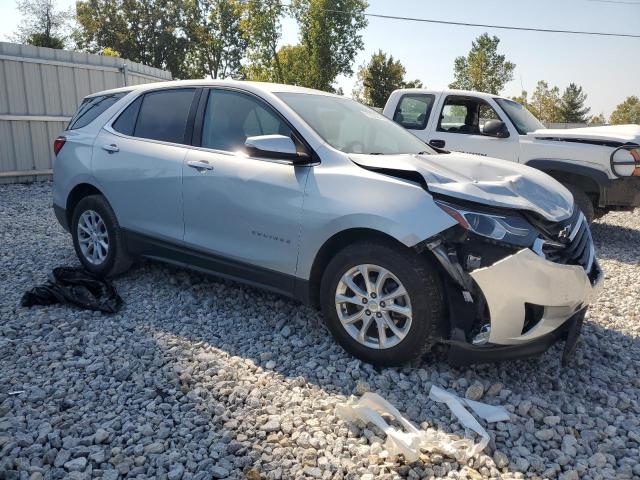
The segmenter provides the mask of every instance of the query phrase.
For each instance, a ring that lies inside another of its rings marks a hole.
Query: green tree
[[[231,77],[236,78],[240,76],[242,67],[241,62],[245,55],[247,47],[247,41],[241,30],[241,23],[244,13],[244,6],[241,0],[189,0],[186,5],[186,17],[184,30],[189,40],[189,48],[186,61],[188,70],[188,76],[195,77],[201,77],[208,76],[214,79]]]
[[[611,115],[610,120],[611,124],[640,124],[640,99],[636,96],[629,96],[622,103],[617,106]]]
[[[58,10],[53,0],[21,0],[16,3],[18,10],[23,17],[15,35],[15,40],[19,42],[36,46],[60,49],[65,48],[66,37],[65,33],[70,16],[69,12]]]
[[[528,91],[522,90],[520,96],[515,96],[511,97],[512,100],[522,105],[526,108],[529,109]]]
[[[368,5],[365,0],[292,0],[290,10],[300,27],[300,44],[305,50],[305,63],[308,73],[304,76],[305,86],[327,91],[335,91],[334,82],[338,75],[353,75],[352,65],[356,55],[364,47],[360,31],[368,24],[364,12]]]
[[[277,77],[277,70],[274,59],[270,65],[251,64],[246,70],[248,79],[256,81],[279,82],[291,85],[304,86],[308,85],[310,81],[308,77],[309,73],[306,63],[306,49],[300,45],[284,45],[277,51],[277,55],[281,69],[281,77]]]
[[[587,95],[583,92],[582,88],[574,83],[570,83],[562,95],[559,108],[562,121],[568,123],[586,123],[588,120],[588,113],[590,112],[590,108],[585,106]]]
[[[394,60],[393,56],[387,56],[381,49],[378,52],[373,54],[369,62],[361,66],[358,72],[358,80],[353,93],[354,98],[367,105],[377,107],[383,107],[390,94],[395,90],[401,88],[418,88],[422,87],[422,83],[418,80],[407,82],[404,79],[406,72],[405,68],[399,60]]]
[[[603,125],[607,124],[607,122],[606,118],[603,113],[601,113],[591,117],[589,120],[589,123],[595,125]]]
[[[537,84],[536,88],[530,100],[525,105],[540,121],[550,123],[558,123],[563,121],[560,109],[560,105],[561,101],[559,88],[556,86],[550,88],[546,81],[541,80]]]
[[[104,56],[106,56],[120,58],[121,56],[119,52],[109,47],[104,47],[100,54]]]
[[[247,42],[249,64],[246,70],[247,77],[268,75],[269,80],[284,84],[284,76],[278,50],[278,43],[281,37],[281,20],[284,13],[284,7],[281,0],[246,0],[245,7],[246,12],[241,25]]]
[[[99,54],[106,46],[115,50],[124,58],[151,66],[170,70],[175,77],[185,78],[185,57],[190,40],[184,34],[185,0],[78,0],[76,4],[76,18],[78,27],[73,36],[79,49]]]
[[[498,53],[499,38],[496,36],[490,37],[486,32],[472,42],[472,48],[466,57],[462,56],[456,58],[454,62],[454,81],[449,86],[450,88],[480,91],[499,95],[505,84],[513,78],[514,63],[507,61],[505,56]]]

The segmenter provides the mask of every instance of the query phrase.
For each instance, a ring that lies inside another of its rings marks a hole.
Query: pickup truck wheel
[[[409,250],[379,243],[359,243],[347,247],[335,255],[327,267],[322,278],[320,299],[325,321],[334,338],[350,353],[366,362],[382,366],[397,366],[421,356],[435,344],[444,313],[443,289],[437,272],[426,259]]]
[[[75,250],[78,257],[86,270],[98,276],[115,276],[128,270],[132,264],[132,260],[127,251],[125,243],[114,212],[104,197],[100,195],[91,195],[80,200],[74,210],[72,219],[71,230]]]
[[[593,222],[595,214],[594,207],[593,203],[589,196],[581,189],[571,184],[563,184],[572,194],[577,205],[580,209],[584,215],[589,225]]]

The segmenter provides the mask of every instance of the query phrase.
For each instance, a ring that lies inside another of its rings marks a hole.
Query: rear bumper
[[[623,177],[612,180],[609,183],[605,188],[606,203],[605,207],[624,207],[631,208],[640,207],[640,177],[629,176],[631,177]]]

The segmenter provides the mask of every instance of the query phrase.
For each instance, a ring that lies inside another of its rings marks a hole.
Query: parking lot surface
[[[278,296],[157,263],[144,262],[114,282],[126,305],[117,315],[105,315],[62,306],[19,308],[20,295],[42,281],[54,266],[78,264],[69,235],[56,223],[51,207],[50,183],[26,185],[0,185],[0,478],[147,478],[192,479],[227,478],[272,479],[307,478],[501,478],[628,479],[640,477],[640,213],[611,213],[594,223],[593,234],[606,278],[601,298],[589,310],[574,361],[569,368],[560,368],[561,343],[537,359],[463,369],[453,369],[433,356],[401,369],[376,369],[347,355],[334,343],[316,311]],[[334,415],[334,404],[371,389],[396,405],[411,421],[460,435],[465,433],[449,414],[446,406],[427,399],[431,384],[490,403],[505,405],[512,421],[487,425],[492,440],[485,453],[465,466],[439,454],[426,453],[413,465],[386,456],[380,432],[344,423]]]

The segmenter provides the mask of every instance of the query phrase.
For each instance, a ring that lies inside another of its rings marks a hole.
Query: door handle
[[[113,144],[107,144],[109,145],[104,145],[103,144],[102,149],[106,151],[110,154],[115,153],[119,151],[119,147],[117,145]]]
[[[429,141],[429,143],[430,145],[437,148],[444,148],[446,143],[444,140],[438,139],[433,139]]]
[[[211,165],[208,161],[200,160],[193,160],[187,162],[188,166],[194,168],[199,171],[202,172],[209,170],[213,170],[215,166]]]

